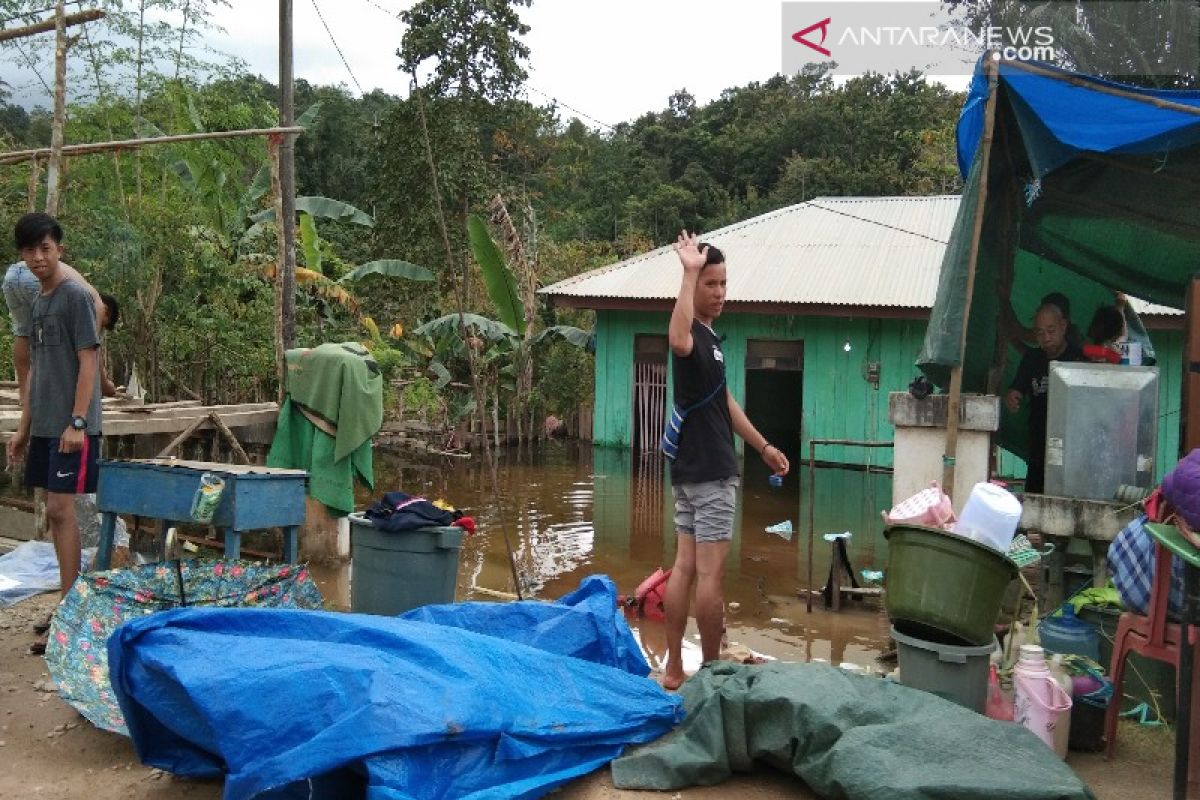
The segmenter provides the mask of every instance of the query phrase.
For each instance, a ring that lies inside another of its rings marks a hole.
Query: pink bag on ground
[[[921,491],[898,504],[889,511],[883,513],[883,519],[887,525],[909,524],[948,529],[957,521],[950,498],[942,491],[938,482],[933,481],[930,488]]]

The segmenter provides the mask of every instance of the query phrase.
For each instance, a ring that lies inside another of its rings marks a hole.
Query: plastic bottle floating
[[[204,523],[211,522],[218,506],[224,489],[225,482],[221,477],[205,472],[200,479],[200,484],[194,496],[190,515],[193,521]]]
[[[765,532],[777,535],[789,542],[792,540],[793,531],[793,527],[790,519],[765,527]]]

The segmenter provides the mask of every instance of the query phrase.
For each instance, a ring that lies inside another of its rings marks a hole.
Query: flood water
[[[511,543],[525,596],[552,600],[574,590],[585,576],[599,572],[610,576],[625,595],[656,569],[672,565],[675,546],[671,491],[661,460],[643,460],[627,450],[592,447],[586,444],[549,442],[527,451],[508,450],[501,456],[495,481],[483,458],[417,465],[396,454],[376,452],[376,492],[359,491],[360,508],[385,491],[400,490],[432,499],[443,498],[477,519],[478,533],[465,541],[460,558],[457,599],[494,599],[484,590],[515,592],[504,537]],[[836,614],[823,610],[819,597],[808,614],[802,592],[808,581],[808,469],[793,470],[781,488],[770,488],[766,467],[755,459],[747,461],[739,497],[736,531],[727,565],[724,587],[730,638],[765,655],[790,660],[852,661],[869,667],[887,640],[887,624],[878,599],[868,599]],[[850,556],[854,569],[882,570],[887,556],[879,512],[891,506],[891,475],[849,469],[817,468],[813,576],[818,590],[826,583],[831,548],[821,534],[851,530]],[[631,620],[653,666],[665,653],[665,636],[658,622]],[[337,573],[317,572],[330,603],[347,607],[352,569]],[[791,541],[764,531],[764,527],[790,519],[794,530]]]

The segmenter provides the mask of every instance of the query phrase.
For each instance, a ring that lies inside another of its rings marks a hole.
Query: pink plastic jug
[[[1056,744],[1055,730],[1062,724],[1066,726],[1072,703],[1071,698],[1058,683],[1046,663],[1044,651],[1039,645],[1023,644],[1020,649],[1020,658],[1014,669],[1014,721],[1030,730],[1061,758],[1066,758],[1066,742],[1064,737]]]

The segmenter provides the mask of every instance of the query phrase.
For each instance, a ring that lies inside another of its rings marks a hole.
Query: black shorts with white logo
[[[82,449],[73,453],[63,453],[59,451],[59,437],[31,437],[26,461],[25,486],[45,488],[49,492],[68,494],[95,493],[97,481],[97,462],[101,440],[101,436],[86,436]]]

